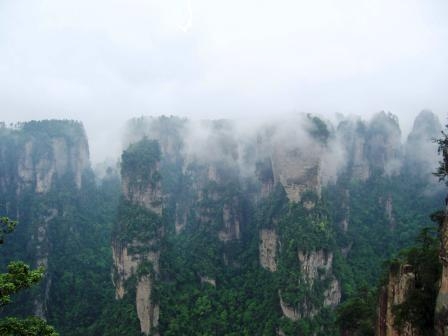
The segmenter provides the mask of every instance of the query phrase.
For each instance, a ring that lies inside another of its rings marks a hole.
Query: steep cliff
[[[78,194],[83,186],[83,177],[88,174],[90,167],[88,143],[82,123],[71,121],[48,120],[44,121],[34,121],[18,124],[12,129],[4,127],[0,129],[0,205],[1,212],[19,221],[18,235],[28,236],[26,247],[16,254],[20,257],[31,255],[33,259],[25,258],[33,264],[45,267],[48,271],[40,290],[33,295],[34,313],[38,316],[46,318],[48,314],[48,302],[51,296],[54,273],[50,271],[54,268],[57,257],[52,240],[57,224],[63,216],[67,216],[66,207],[73,207],[75,203],[67,200],[62,197],[58,199],[57,195],[63,191]]]
[[[376,328],[376,336],[418,336],[420,334],[410,322],[404,322],[402,326],[398,327],[395,323],[394,307],[405,302],[411,289],[415,288],[415,274],[412,265],[393,265],[390,272],[387,284],[381,288],[379,299],[378,312],[378,316]]]
[[[344,290],[350,292],[354,283],[366,279],[372,282],[379,272],[380,260],[393,251],[394,232],[399,231],[404,240],[414,234],[405,227],[403,209],[405,190],[399,178],[406,157],[402,154],[401,134],[397,119],[392,114],[380,112],[369,122],[346,119],[335,129],[328,123],[314,116],[302,115],[287,124],[256,125],[252,129],[242,128],[227,120],[194,122],[173,117],[141,118],[129,122],[129,144],[146,137],[160,145],[160,160],[141,174],[123,175],[123,201],[144,209],[157,217],[158,228],[145,242],[139,238],[149,231],[134,230],[136,226],[121,227],[115,234],[125,236],[125,244],[114,243],[115,266],[119,276],[114,279],[118,298],[130,293],[125,283],[131,283],[140,263],[157,263],[153,278],[146,279],[139,292],[155,283],[163,295],[155,294],[137,309],[139,313],[155,311],[152,298],[160,298],[159,331],[175,330],[174,325],[168,324],[167,316],[187,329],[184,319],[174,317],[185,309],[191,309],[190,318],[195,318],[198,307],[189,302],[200,302],[201,314],[206,314],[209,300],[225,311],[224,316],[229,312],[219,304],[219,298],[236,289],[230,285],[229,274],[245,273],[248,278],[260,270],[246,269],[249,256],[255,252],[264,278],[271,280],[266,291],[276,296],[274,306],[280,307],[280,317],[273,323],[286,333],[300,333],[304,326],[323,322],[323,317],[341,301]],[[343,282],[347,266],[354,272],[353,279]],[[363,256],[372,252],[372,262],[361,262]],[[207,291],[215,287],[217,298]],[[252,301],[241,294],[244,302]],[[147,252],[131,253],[147,248]]]
[[[381,173],[388,174],[398,174],[401,167],[402,150],[401,139],[401,132],[397,117],[389,112],[388,113],[380,112],[373,117],[369,124],[367,132],[367,149],[366,154],[372,169],[377,170]]]
[[[392,114],[380,113],[369,122],[345,118],[336,129],[330,123],[311,115],[297,115],[286,122],[244,123],[222,120],[196,122],[174,117],[138,118],[129,122],[121,164],[121,182],[116,178],[94,179],[89,171],[87,142],[81,125],[73,122],[34,122],[16,129],[0,128],[0,204],[2,213],[19,219],[21,229],[8,257],[16,256],[47,267],[47,280],[37,294],[32,294],[32,310],[58,327],[63,335],[170,334],[213,334],[286,335],[336,335],[335,308],[343,300],[350,300],[361,284],[373,285],[377,281],[382,262],[414,237],[438,196],[436,190],[428,194],[428,180],[415,170],[420,144],[435,128],[431,115],[423,113],[406,145],[406,153],[402,153],[398,123]],[[419,299],[427,294],[423,289],[435,287],[420,284],[421,264],[434,266],[432,262],[419,263],[405,261],[413,266],[414,286],[406,291],[408,273],[390,279],[390,296],[382,300],[385,314],[383,326],[402,321],[409,307],[406,300],[392,297]],[[423,327],[418,323],[412,322],[413,329]],[[357,327],[348,318],[345,325]],[[397,330],[411,330],[404,324]]]
[[[443,275],[439,261],[440,247],[439,239],[435,237],[430,228],[426,228],[421,231],[416,240],[416,245],[400,252],[399,259],[392,261],[389,272],[388,280],[380,290],[376,327],[376,335],[392,335],[396,336],[405,335],[426,335],[443,334],[443,324],[446,319],[444,315],[443,301],[444,291],[443,284],[439,280]]]
[[[280,292],[280,305],[284,316],[294,321],[297,321],[303,318],[308,318],[313,317],[319,313],[319,309],[323,307],[334,307],[339,304],[341,297],[341,287],[339,281],[334,277],[332,269],[333,267],[333,253],[323,250],[316,251],[299,251],[298,256],[300,267],[300,282],[302,287],[306,288],[312,294],[317,288],[324,293],[321,297],[313,297],[309,294],[294,307],[292,307],[285,303]]]
[[[445,211],[445,215],[442,221],[440,229],[441,246],[439,255],[442,266],[442,273],[440,279],[440,287],[437,295],[437,299],[435,307],[435,330],[437,336],[443,336],[448,335],[448,217]]]
[[[262,229],[260,232],[260,241],[259,245],[260,263],[262,267],[274,273],[277,269],[277,251],[278,237],[276,231],[267,229]]]
[[[271,156],[272,170],[275,184],[281,184],[285,190],[288,198],[291,202],[300,202],[302,194],[308,191],[313,192],[320,196],[321,190],[321,166],[326,143],[329,136],[329,132],[325,123],[320,118],[308,116],[294,120],[298,124],[295,129],[277,130],[278,134],[274,134],[271,145],[272,151]]]
[[[379,112],[367,123],[358,119],[346,119],[341,121],[338,126],[337,131],[347,156],[347,169],[351,179],[365,181],[373,175],[371,174],[382,175],[399,174],[402,165],[403,153],[401,142],[401,132],[397,117],[391,113]]]
[[[414,122],[413,127],[407,138],[405,145],[405,163],[406,173],[415,176],[426,176],[427,179],[435,184],[437,182],[434,176],[431,174],[435,169],[438,163],[437,146],[434,142],[433,139],[439,136],[442,126],[437,116],[430,111],[424,109],[416,118]]]
[[[135,292],[135,305],[140,324],[141,332],[147,335],[154,333],[158,325],[159,315],[159,304],[154,298],[154,283],[159,276],[160,241],[163,235],[163,229],[161,225],[162,203],[161,179],[159,170],[161,153],[158,142],[145,138],[140,141],[129,146],[127,150],[123,152],[121,165],[122,185],[122,199],[119,205],[118,215],[112,247],[114,264],[113,277],[117,299],[123,299],[125,295],[131,292]]]

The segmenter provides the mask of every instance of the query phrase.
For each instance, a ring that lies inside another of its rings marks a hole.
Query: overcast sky
[[[448,1],[442,0],[144,0],[0,0],[0,119],[9,122],[20,120],[51,118],[82,119],[87,129],[94,161],[102,159],[119,146],[119,127],[132,116],[170,114],[201,118],[263,117],[298,112],[310,112],[330,116],[336,112],[368,116],[382,109],[399,115],[403,130],[407,132],[413,119],[421,109],[430,108],[446,123],[448,107]]]

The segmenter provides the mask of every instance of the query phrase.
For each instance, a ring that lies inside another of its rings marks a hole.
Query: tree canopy
[[[0,273],[0,312],[4,306],[12,303],[11,295],[28,288],[39,282],[43,278],[44,270],[41,266],[33,271],[30,266],[20,261],[13,261],[8,264],[7,273]],[[25,319],[12,318],[8,318],[0,319],[0,335],[25,336],[58,336],[54,328],[50,326],[42,319],[35,317],[29,317]],[[12,232],[16,226],[16,222],[6,217],[0,217],[0,244],[3,244],[4,239],[4,235]]]

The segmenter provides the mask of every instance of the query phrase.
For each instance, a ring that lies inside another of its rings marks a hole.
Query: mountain
[[[62,335],[83,334],[104,309],[103,305],[112,291],[107,289],[110,285],[110,271],[111,259],[109,251],[111,225],[118,200],[118,178],[108,176],[100,186],[96,184],[90,165],[87,138],[82,124],[74,121],[56,120],[22,122],[11,128],[1,127],[0,132],[0,212],[18,222],[17,230],[8,239],[0,257],[1,265],[6,265],[9,260],[20,259],[34,266],[42,266],[46,269],[44,280],[39,287],[15,298],[15,303],[3,311],[1,315],[37,315],[52,322]]]
[[[300,114],[288,120],[244,123],[227,120],[194,121],[176,117],[143,117],[128,121],[124,140],[126,147],[121,156],[119,179],[110,168],[105,178],[95,178],[88,159],[87,141],[81,123],[69,121],[30,122],[1,130],[2,167],[0,178],[2,212],[20,221],[5,260],[15,257],[46,265],[46,283],[43,288],[20,299],[23,304],[8,313],[25,313],[33,309],[46,318],[65,335],[197,335],[338,335],[335,308],[358,293],[363,286],[375,286],[382,271],[382,263],[402,248],[410,245],[421,228],[428,225],[427,215],[440,206],[441,192],[430,177],[430,166],[423,153],[438,151],[430,139],[440,133],[440,125],[432,113],[425,111],[418,118],[406,142],[402,143],[398,119],[390,113],[380,112],[367,122],[357,118],[346,118],[336,125],[311,114]],[[26,253],[19,248],[26,244]]]

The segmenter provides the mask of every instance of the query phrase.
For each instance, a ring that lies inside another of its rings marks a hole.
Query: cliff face
[[[300,202],[302,194],[306,191],[312,191],[320,195],[321,188],[320,177],[320,163],[322,150],[317,144],[313,144],[312,148],[302,148],[298,147],[293,149],[288,149],[279,145],[275,145],[272,157],[272,163],[273,173],[275,178],[274,182],[281,184],[284,188],[288,198],[292,202]]]
[[[65,213],[66,207],[74,207],[75,203],[67,200],[55,198],[62,189],[73,194],[73,200],[83,187],[83,176],[90,170],[89,152],[87,140],[82,123],[71,121],[48,120],[44,121],[35,121],[19,124],[14,128],[0,128],[0,191],[0,207],[2,212],[14,219],[19,220],[18,232],[28,236],[26,247],[20,249],[33,257],[32,263],[48,270],[54,268],[54,252],[50,236]],[[46,318],[48,310],[48,301],[50,297],[52,288],[52,273],[48,271],[39,290],[33,295],[34,313],[42,318]]]
[[[7,164],[3,165],[0,180],[0,186],[5,193],[8,185],[14,185],[17,193],[30,188],[36,193],[47,194],[54,184],[55,180],[68,176],[79,190],[82,186],[82,177],[85,171],[90,168],[89,151],[87,140],[82,124],[70,121],[48,120],[50,121],[36,121],[20,124],[14,129],[3,128],[0,132],[2,139],[0,154]]]
[[[131,182],[132,179],[135,179],[135,176],[131,176],[124,175],[122,178],[122,191],[124,198],[133,204],[143,207],[160,215],[162,214],[162,193],[160,183],[158,180],[155,184],[147,183],[142,180],[135,183]],[[159,173],[160,167],[157,165],[153,171],[151,171],[149,178],[154,180]]]
[[[414,327],[410,323],[406,322],[402,328],[398,330],[394,325],[395,319],[393,311],[393,307],[402,303],[406,300],[409,292],[415,285],[415,275],[411,265],[397,265],[397,269],[391,270],[386,286],[381,289],[378,308],[378,316],[376,330],[376,336],[416,336],[420,335]]]
[[[130,147],[147,142],[134,157],[126,149],[122,162],[122,208],[114,235],[114,281],[117,299],[136,294],[135,306],[143,333],[162,332],[170,328],[164,317],[181,325],[183,319],[176,317],[188,310],[190,319],[206,316],[215,308],[225,321],[230,312],[220,305],[220,296],[241,298],[240,307],[247,309],[257,306],[241,293],[235,294],[231,283],[243,276],[250,278],[253,272],[260,272],[269,284],[262,284],[275,300],[279,321],[288,321],[282,331],[292,334],[308,323],[321,323],[325,313],[340,303],[342,294],[341,273],[359,247],[352,237],[372,231],[363,215],[373,211],[381,226],[387,227],[388,234],[400,227],[400,209],[402,202],[393,191],[374,190],[371,194],[372,206],[367,212],[363,205],[353,200],[370,193],[371,183],[377,179],[387,183],[401,171],[404,157],[400,140],[401,134],[396,117],[389,113],[381,112],[368,123],[355,120],[344,120],[335,131],[330,124],[308,114],[282,124],[242,126],[227,120],[194,122],[173,117],[135,119],[129,123],[128,141]],[[341,190],[332,204],[326,202],[332,182]],[[159,151],[149,150],[149,143],[157,144]],[[336,217],[328,213],[330,206],[336,207]],[[136,212],[144,221],[133,221]],[[257,263],[263,270],[248,267]],[[403,288],[402,283],[390,287]]]
[[[440,282],[440,287],[437,298],[436,302],[435,313],[435,325],[436,335],[440,336],[444,336],[448,335],[448,217],[445,211],[445,215],[440,231],[441,242],[440,255],[440,260],[442,264],[442,272]]]
[[[116,299],[121,300],[127,293],[135,291],[135,305],[140,325],[141,332],[148,336],[157,328],[159,317],[159,304],[153,297],[154,284],[159,275],[160,241],[163,235],[163,230],[160,224],[160,217],[162,213],[162,194],[159,174],[160,164],[160,151],[158,142],[145,139],[132,145],[122,154],[122,192],[123,198],[120,205],[116,233],[113,239],[112,249],[114,265],[113,277],[116,293]]]
[[[280,292],[280,306],[284,316],[291,320],[296,321],[305,318],[313,317],[318,314],[321,307],[334,307],[339,304],[341,297],[341,287],[339,282],[333,274],[333,253],[323,250],[315,251],[298,251],[298,258],[300,265],[300,274],[301,286],[305,287],[309,292],[313,292],[318,281],[320,286],[325,285],[321,299],[322,301],[318,303],[306,298],[299,305],[292,307],[285,303]]]
[[[115,239],[113,246],[115,273],[114,280],[117,298],[123,298],[129,290],[126,284],[137,275],[137,311],[143,332],[151,333],[157,323],[159,306],[147,294],[144,302],[141,293],[148,293],[159,276],[159,259],[164,259],[157,246],[166,239],[182,242],[183,246],[195,254],[187,261],[199,284],[210,284],[218,290],[226,272],[238,272],[245,267],[236,252],[253,237],[244,233],[253,225],[246,209],[254,208],[257,212],[258,203],[268,202],[279,187],[285,193],[284,206],[289,203],[312,212],[321,196],[321,169],[323,152],[330,150],[326,146],[328,135],[327,125],[318,119],[304,116],[296,127],[291,127],[286,133],[279,129],[262,128],[250,135],[240,134],[233,122],[222,120],[195,123],[175,118],[142,118],[130,122],[129,135],[130,148],[142,141],[158,142],[161,156],[149,165],[136,160],[125,161],[127,149],[123,155],[122,170],[123,198],[133,206],[142,207],[164,219],[166,224],[152,235],[153,240],[144,242],[140,239],[138,230],[124,240]],[[303,260],[296,259],[296,272],[303,272],[301,280],[310,292],[316,291],[315,282],[326,283],[322,293],[309,295],[320,295],[320,302],[316,304],[307,299],[300,304],[301,316],[311,318],[320,313],[322,307],[333,307],[340,301],[341,291],[340,285],[332,271],[334,255],[330,251],[301,249]],[[285,214],[276,212],[270,220],[270,226],[256,231],[259,235],[258,249],[260,266],[271,272],[277,272],[280,254],[280,246],[289,244],[279,221]],[[139,265],[149,261],[155,271],[151,278],[138,278]],[[127,235],[132,226],[120,224],[115,236]],[[278,299],[287,316],[287,305],[281,295]],[[141,252],[145,249],[153,252]]]
[[[381,172],[387,174],[398,174],[401,167],[402,150],[401,141],[401,131],[399,126],[397,117],[390,113],[381,112],[374,116],[369,125],[367,136],[367,155],[371,166]]]
[[[407,166],[407,173],[413,176],[428,176],[428,180],[432,180],[436,183],[436,179],[431,175],[438,163],[437,146],[433,141],[434,138],[439,136],[442,126],[437,116],[433,113],[429,111],[422,111],[415,119],[412,130],[408,136],[405,146],[405,155]]]
[[[380,112],[375,115],[368,124],[360,120],[352,120],[348,119],[341,122],[338,127],[337,132],[340,138],[347,156],[347,166],[350,176],[353,180],[366,181],[373,173],[383,175],[398,174],[401,168],[403,155],[403,151],[401,143],[401,131],[399,126],[397,117],[390,113]]]
[[[262,267],[274,273],[277,269],[277,252],[278,236],[275,230],[263,229],[260,232],[260,240],[259,247],[260,263]]]

